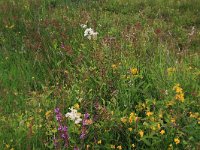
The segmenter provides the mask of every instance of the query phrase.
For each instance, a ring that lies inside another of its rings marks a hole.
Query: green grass
[[[200,149],[200,117],[199,113],[200,99],[200,21],[199,17],[200,1],[196,0],[187,1],[183,0],[176,1],[172,0],[141,0],[137,1],[131,0],[41,0],[34,1],[29,0],[0,0],[0,7],[0,117],[0,149],[13,149],[17,150],[30,149],[55,149],[53,140],[55,136],[59,140],[57,149],[64,149],[64,140],[60,138],[58,128],[59,124],[56,120],[54,110],[59,107],[64,117],[62,124],[68,126],[69,142],[68,149],[72,149],[76,146],[82,149],[111,149],[112,147],[126,149]],[[78,126],[72,121],[64,116],[72,106],[76,107],[81,114],[82,120],[87,112],[91,115],[87,121],[93,123],[86,125],[87,133],[85,139],[79,139],[84,126],[81,122]],[[88,40],[84,35],[84,31],[79,24],[85,24],[99,33],[96,40]],[[176,143],[173,139],[178,139],[181,143]],[[159,132],[166,131],[163,135]],[[131,113],[136,114],[131,117]],[[144,135],[140,136],[143,131]]]

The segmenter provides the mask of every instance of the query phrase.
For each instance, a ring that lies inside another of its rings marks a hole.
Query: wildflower
[[[103,142],[100,140],[96,143],[101,144]]]
[[[65,115],[68,119],[68,117],[76,123],[74,124],[78,124],[82,121],[81,117],[81,113],[78,113],[77,110],[72,107],[71,109],[70,107],[71,112],[69,112]]]
[[[176,84],[173,88],[174,91],[175,89],[176,94],[175,99],[180,101],[183,102],[184,102],[184,95],[183,90],[180,86],[180,84]]]
[[[59,132],[60,130],[61,139],[62,137],[65,142],[65,147],[68,147],[69,142],[68,144],[69,141],[67,140],[69,139],[68,132],[68,128],[65,126],[60,125],[58,129]]]
[[[96,40],[97,38],[97,36],[98,32],[93,32],[95,31],[91,28],[87,28],[84,32],[84,36],[88,38],[89,40],[93,39]]]
[[[84,113],[84,118],[83,118],[81,132],[80,139],[84,139],[86,135],[87,129],[87,127],[85,127],[89,124],[87,124],[87,120],[89,120],[89,115],[87,112],[85,115]]]
[[[85,24],[81,24],[81,26],[80,24],[81,28],[85,29],[86,27],[87,29],[87,25]]]
[[[131,68],[130,71],[132,75],[134,75],[138,74],[138,69],[136,68]]]
[[[112,66],[111,66],[113,70],[117,69],[117,65],[116,64],[112,64]]]
[[[165,130],[162,130],[161,129],[160,134],[164,135],[162,134],[165,134]]]
[[[62,124],[63,118],[59,108],[56,108],[55,111],[56,115],[56,119],[59,124],[58,129],[60,135],[60,139],[61,137],[65,143],[65,147],[68,147],[69,143],[69,139],[68,130],[67,126],[63,125]],[[54,145],[57,146],[58,141],[55,137],[54,140]]]
[[[78,103],[76,103],[73,107],[78,110],[80,107]]]
[[[127,121],[126,117],[122,117],[121,120],[121,122],[126,123]]]
[[[135,148],[135,144],[132,144],[132,147]]]
[[[111,145],[111,149],[115,149],[115,145]]]
[[[60,123],[62,119],[62,114],[60,113],[60,109],[58,108],[55,109],[56,116],[56,120]]]
[[[196,118],[197,119],[199,115],[199,113],[198,112],[194,113],[190,112],[190,117],[192,118]]]
[[[181,94],[177,94],[175,97],[175,99],[180,100],[178,101],[184,102],[184,94],[182,92]]]
[[[146,114],[148,117],[154,114],[152,113],[154,112],[148,112],[150,111],[146,112]]]
[[[180,142],[179,138],[174,138],[174,143],[175,141],[176,145],[180,143]]]
[[[170,144],[167,150],[172,150],[173,149],[173,145],[171,144]]]
[[[136,113],[132,112],[129,117],[129,123],[132,123],[133,119],[135,119],[135,114]]]
[[[88,125],[90,125],[94,122],[90,119],[86,119],[88,120],[85,120],[85,124]]]
[[[122,150],[122,146],[120,145],[121,146],[117,146],[117,149]]]
[[[46,112],[45,115],[46,119],[47,119],[51,116],[49,115],[53,112],[50,110]]]
[[[134,129],[131,128],[128,128],[128,129],[130,132]]]
[[[141,129],[139,132],[140,137],[142,138],[144,135],[144,133]]]
[[[162,128],[161,127],[160,124],[157,124],[158,129]]]
[[[176,122],[175,118],[171,118],[171,122],[174,123]]]

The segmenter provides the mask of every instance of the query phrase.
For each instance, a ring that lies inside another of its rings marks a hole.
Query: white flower
[[[84,32],[84,36],[92,35],[94,31],[93,30],[92,28],[87,28]]]
[[[81,117],[81,113],[78,113],[77,110],[72,107],[73,108],[68,108],[72,111],[70,112],[69,112],[65,115],[67,118],[71,118],[69,119],[75,122],[75,124],[79,124],[82,120]]]
[[[87,25],[85,24],[81,24],[81,26],[80,24],[81,28],[85,29],[86,27],[87,29]]]
[[[96,40],[97,38],[97,36],[98,32],[93,32],[95,31],[91,28],[87,28],[84,32],[84,36],[88,38],[89,40],[93,39]]]

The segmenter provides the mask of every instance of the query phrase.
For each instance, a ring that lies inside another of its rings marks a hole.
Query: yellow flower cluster
[[[180,86],[180,84],[176,84],[173,88],[174,91],[175,89],[176,94],[175,99],[179,101],[184,102],[184,94],[183,90]]]

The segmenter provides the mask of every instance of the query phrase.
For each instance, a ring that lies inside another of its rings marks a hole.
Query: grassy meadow
[[[200,0],[194,0],[0,0],[0,150],[43,150],[54,149],[62,150],[66,149],[73,150],[108,150],[112,149],[121,150],[155,150],[200,150]]]

